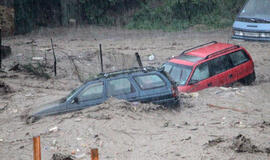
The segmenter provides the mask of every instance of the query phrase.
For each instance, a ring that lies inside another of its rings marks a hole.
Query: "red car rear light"
[[[174,97],[178,97],[179,95],[179,93],[177,87],[172,87],[172,96]]]

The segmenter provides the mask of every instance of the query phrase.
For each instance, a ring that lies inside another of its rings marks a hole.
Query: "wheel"
[[[255,81],[256,78],[255,71],[254,72],[245,77],[240,80],[239,80],[242,84],[246,85],[250,85],[251,83]]]
[[[29,116],[28,118],[27,116],[26,123],[27,124],[31,124],[37,121],[37,118],[33,116]]]

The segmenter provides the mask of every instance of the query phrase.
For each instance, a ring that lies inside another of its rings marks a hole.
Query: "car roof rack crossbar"
[[[111,72],[103,73],[98,74],[98,78],[106,77],[110,77],[115,76],[120,74],[124,74],[129,73],[141,71],[146,72],[158,70],[157,68],[151,66],[147,66],[145,67],[135,67],[127,69],[115,71]]]
[[[197,48],[199,48],[206,45],[212,44],[216,44],[218,42],[216,41],[212,41],[210,42],[196,46],[194,47],[183,51],[180,55],[182,55],[189,51],[193,50]]]
[[[205,57],[205,59],[211,58],[212,57],[223,53],[228,51],[241,47],[239,45],[236,45],[229,47],[219,51],[213,53]]]

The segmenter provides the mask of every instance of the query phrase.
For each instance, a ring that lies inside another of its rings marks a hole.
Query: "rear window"
[[[241,50],[230,54],[229,55],[230,57],[234,66],[236,66],[248,61],[249,59],[247,55]]]
[[[136,75],[135,80],[141,89],[148,89],[157,88],[165,86],[165,82],[164,81],[160,76],[156,75],[152,74],[154,75],[149,75],[137,76]]]

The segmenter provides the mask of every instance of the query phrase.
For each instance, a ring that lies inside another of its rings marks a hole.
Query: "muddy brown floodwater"
[[[100,159],[125,160],[141,159],[150,160],[177,159],[199,160],[218,159],[225,160],[242,159],[246,160],[263,159],[269,159],[270,135],[270,57],[270,43],[236,41],[231,39],[231,29],[207,31],[199,31],[192,29],[181,32],[144,31],[128,30],[112,28],[91,27],[87,26],[75,28],[59,28],[49,29],[43,28],[30,34],[4,38],[3,44],[11,46],[13,54],[3,61],[3,68],[8,73],[0,73],[0,159],[7,160],[30,160],[33,155],[32,137],[40,134],[41,138],[42,159],[47,160],[51,159],[54,153],[72,156],[77,159],[90,159],[90,148],[99,148]],[[109,71],[138,65],[135,60],[134,53],[139,51],[144,65],[151,65],[158,66],[174,55],[178,55],[183,50],[193,46],[214,40],[221,42],[227,42],[240,45],[246,48],[254,59],[257,78],[254,84],[250,86],[244,86],[240,84],[235,84],[230,88],[210,88],[193,94],[181,96],[182,104],[179,109],[163,109],[158,106],[150,104],[131,103],[115,99],[111,99],[104,104],[79,112],[47,117],[33,124],[27,125],[25,121],[25,116],[31,110],[43,104],[65,96],[73,89],[89,78],[100,72],[98,52],[99,44],[102,44],[105,67],[105,71]],[[21,67],[15,71],[7,71],[18,63],[22,66],[31,63],[37,66],[41,64],[45,67],[45,71],[51,78],[47,80],[31,73]],[[242,145],[234,140],[239,135],[244,136],[253,147],[258,148],[261,152],[236,152],[240,149],[233,149],[232,145]],[[54,77],[52,64],[53,58],[51,49],[50,38],[53,38],[57,62],[58,75]],[[155,58],[151,62],[148,58],[153,54]]]

